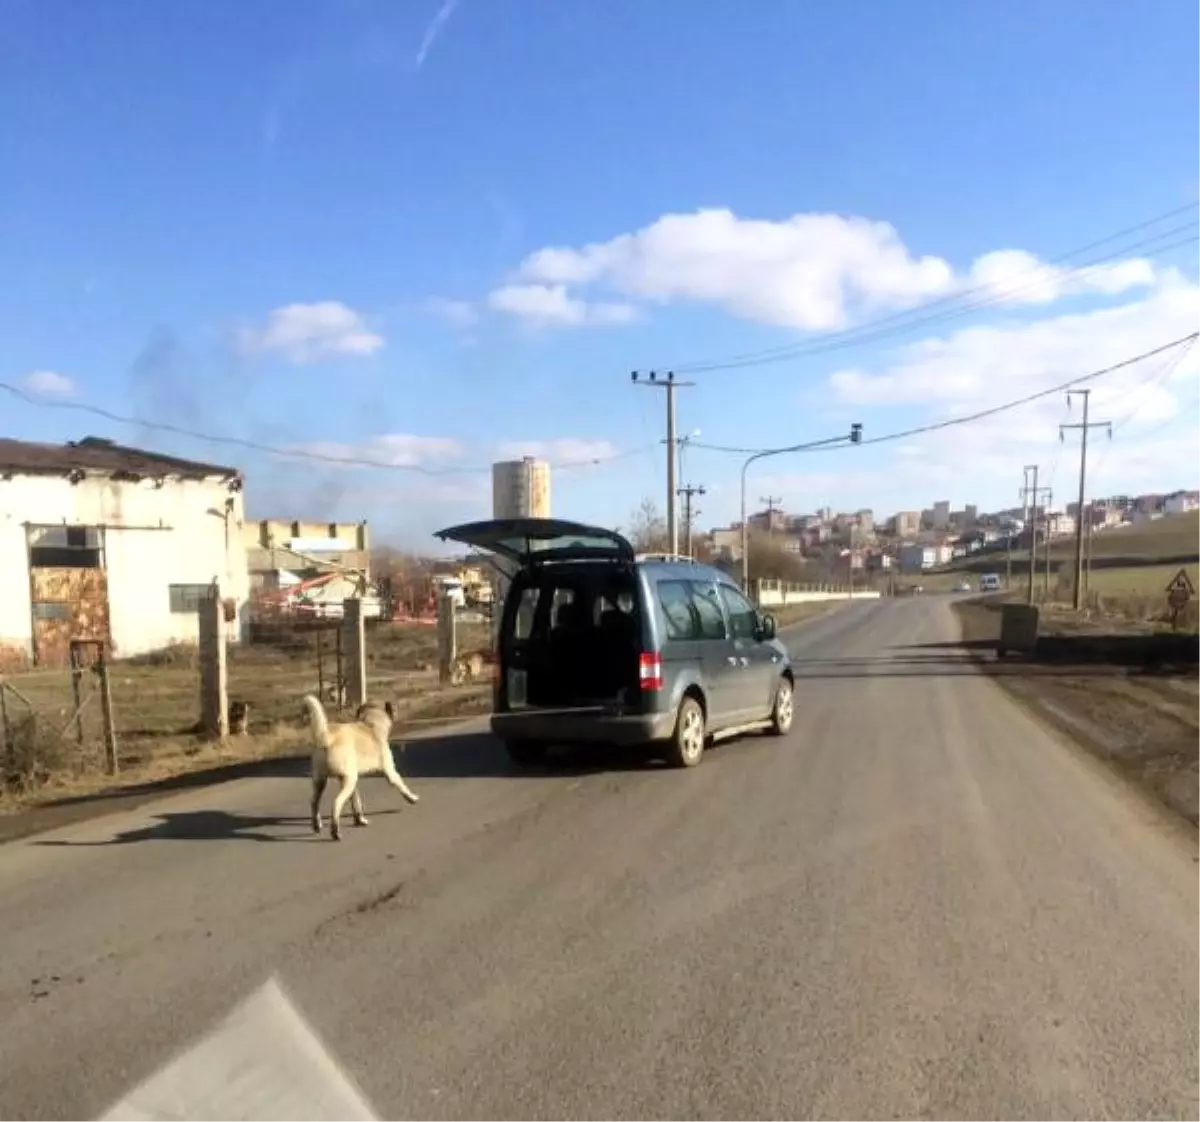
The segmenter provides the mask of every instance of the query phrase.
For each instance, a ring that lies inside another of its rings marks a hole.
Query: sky
[[[1059,507],[1076,488],[1078,434],[1057,427],[1080,420],[1058,392],[1007,412],[908,438],[869,440],[970,415],[1162,347],[1200,328],[1197,258],[1198,8],[1192,0],[947,3],[942,0],[713,0],[294,0],[288,4],[141,0],[0,0],[0,277],[0,383],[0,433],[55,442],[91,435],[243,468],[253,516],[371,520],[376,539],[423,550],[438,527],[490,516],[490,462],[528,453],[552,462],[554,515],[620,527],[646,497],[666,506],[665,394],[631,384],[630,371],[677,371],[683,482],[705,487],[698,523],[717,526],[739,516],[742,455],[705,446],[762,450],[835,437],[861,422],[867,444],[763,459],[748,471],[748,503],[777,496],[786,509],[922,509],[941,499],[991,510],[1015,505],[1024,465],[1038,463]],[[1093,432],[1091,494],[1197,486],[1200,348],[1180,345],[1092,381],[1092,419],[1113,421],[1112,439]]]

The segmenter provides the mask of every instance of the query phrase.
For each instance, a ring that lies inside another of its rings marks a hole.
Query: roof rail
[[[635,561],[655,561],[698,564],[699,562],[692,556],[667,552],[647,552],[635,554]]]

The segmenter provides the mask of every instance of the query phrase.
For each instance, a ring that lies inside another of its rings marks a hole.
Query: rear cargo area
[[[638,662],[642,628],[635,575],[625,566],[605,564],[581,564],[577,566],[549,566],[532,574],[514,594],[520,597],[506,625],[507,701],[510,708],[583,708],[617,701],[632,702],[640,693]]]

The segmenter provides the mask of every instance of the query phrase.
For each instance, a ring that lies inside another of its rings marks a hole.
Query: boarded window
[[[102,544],[99,530],[95,527],[77,526],[36,527],[31,533],[29,555],[31,568],[103,568]]]
[[[211,585],[207,584],[169,584],[170,609],[171,613],[195,613],[201,605],[210,596]]]
[[[67,620],[70,616],[70,604],[63,602],[33,602],[32,607],[32,617],[36,620]]]

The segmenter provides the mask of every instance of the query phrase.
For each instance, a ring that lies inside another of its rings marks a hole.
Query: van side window
[[[693,606],[688,583],[683,581],[660,581],[657,586],[658,597],[666,624],[666,636],[669,640],[682,641],[701,638],[700,621]]]
[[[522,641],[529,639],[532,633],[540,589],[533,587],[523,589],[514,615],[513,632],[513,638]]]
[[[728,585],[720,585],[720,594],[729,615],[731,629],[734,639],[752,639],[756,637],[758,624],[757,611],[747,598]]]
[[[699,617],[700,625],[700,637],[709,640],[724,640],[727,636],[725,621],[720,603],[717,598],[716,585],[704,583],[690,582],[692,601]]]

